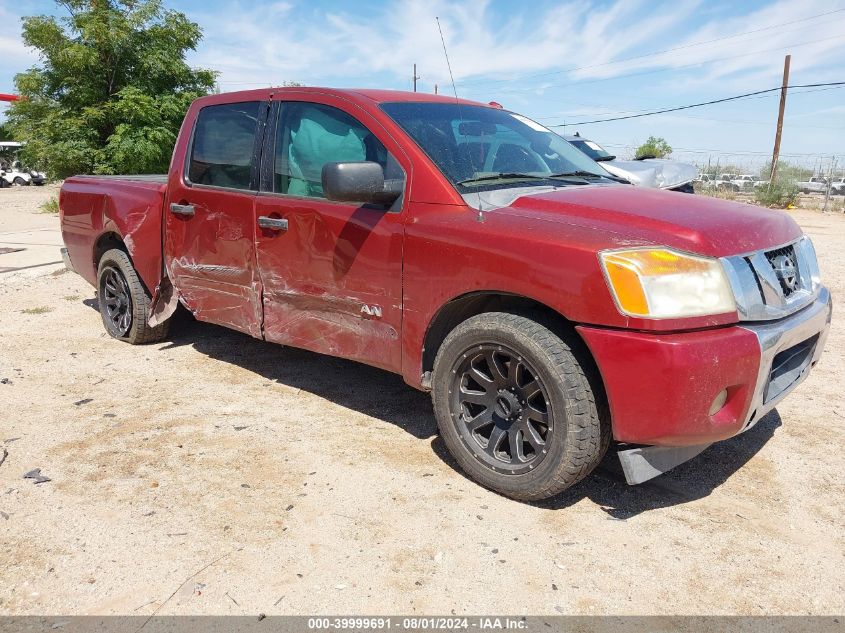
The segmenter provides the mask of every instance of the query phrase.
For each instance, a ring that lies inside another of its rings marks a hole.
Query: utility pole
[[[417,75],[417,66],[415,63],[413,66],[413,74],[412,78],[413,82],[413,92],[417,92],[417,80],[421,78]]]
[[[786,55],[784,61],[783,79],[780,99],[779,110],[771,169],[769,188],[771,189],[776,177],[782,133],[783,121],[786,101],[791,55]]]
[[[435,84],[434,87],[434,94],[437,95],[438,93],[438,84]]]

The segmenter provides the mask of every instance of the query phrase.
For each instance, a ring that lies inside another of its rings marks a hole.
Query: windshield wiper
[[[455,183],[459,185],[464,185],[472,183],[496,180],[511,179],[544,179],[548,177],[523,173],[509,172],[503,172],[501,173],[493,174],[466,179]]]
[[[458,185],[465,185],[474,183],[498,180],[516,179],[527,180],[548,180],[559,179],[568,181],[577,184],[588,184],[588,179],[593,178],[605,178],[624,183],[629,184],[627,180],[609,174],[605,175],[582,170],[566,172],[556,174],[540,175],[524,173],[510,172],[504,172],[471,178],[457,182]]]
[[[599,174],[582,170],[576,170],[578,171],[564,172],[547,176],[547,178],[566,178],[570,177],[591,178],[605,178],[619,182],[630,184],[628,180],[609,174]]]

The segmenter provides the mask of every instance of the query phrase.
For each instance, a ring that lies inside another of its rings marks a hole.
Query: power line
[[[742,156],[746,155],[750,156],[769,157],[771,152],[767,151],[728,150],[701,148],[695,148],[673,147],[673,152],[702,153],[707,153],[737,156]],[[806,153],[781,153],[781,156],[798,157],[831,157],[838,154],[826,152],[810,152]],[[601,143],[605,147],[631,149],[635,149],[635,144]]]
[[[588,121],[582,121],[564,124],[553,125],[548,127],[561,127],[600,123],[644,117],[711,105],[742,99],[781,90],[781,86],[777,87],[738,95],[714,100],[659,110],[624,116]],[[845,81],[841,82],[834,82],[788,86],[788,88],[808,88],[828,86],[845,86]]]
[[[573,103],[577,105],[605,110],[594,114],[582,112],[578,113],[561,114],[533,117],[535,121],[565,120],[580,116],[603,116],[617,114],[621,115],[650,112],[650,108],[619,110],[607,110],[613,106],[598,104],[591,104],[567,101],[563,103]],[[759,124],[770,125],[766,122],[756,121],[743,121],[720,118],[704,117],[698,117],[691,115],[676,115],[686,118],[716,121],[721,122]],[[843,88],[839,85],[830,87],[794,91],[791,96],[803,95],[818,92]],[[745,98],[741,100],[752,100],[779,97],[775,94],[765,94]],[[822,129],[845,129],[845,128],[824,126],[810,126],[802,124],[791,124],[790,127],[818,127]],[[546,127],[561,127],[547,124]],[[572,125],[567,122],[567,126]]]
[[[723,123],[728,123],[754,125],[762,125],[769,126],[772,124],[768,121],[737,120],[731,119],[695,116],[693,115],[675,115],[687,119],[709,121]],[[785,124],[791,128],[812,129],[839,130],[845,131],[845,127],[825,126],[814,125],[808,124],[792,123],[787,120]]]
[[[808,21],[818,18],[845,11],[845,8],[841,8],[800,19],[786,22],[709,40],[697,42],[662,50],[624,58],[619,58],[596,64],[540,73],[508,79],[462,81],[456,82],[464,86],[509,82],[554,75],[602,67],[623,62],[646,58],[695,47],[766,31],[781,27]]]

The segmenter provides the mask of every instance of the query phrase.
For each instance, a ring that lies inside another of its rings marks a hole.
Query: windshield
[[[578,184],[613,178],[596,163],[553,132],[523,116],[495,108],[462,104],[401,102],[381,104],[382,109],[414,140],[461,193],[516,186]]]
[[[611,160],[615,158],[615,156],[611,154],[595,142],[587,140],[570,140],[569,142],[582,152],[594,160]]]

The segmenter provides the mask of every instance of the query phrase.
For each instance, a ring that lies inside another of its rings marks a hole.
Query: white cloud
[[[550,95],[557,88],[642,73],[651,86],[661,85],[673,92],[718,84],[719,94],[778,82],[783,48],[794,44],[793,77],[798,79],[814,68],[814,74],[845,50],[845,12],[807,21],[805,17],[833,10],[826,0],[781,0],[751,11],[728,5],[717,11],[697,0],[681,0],[660,4],[643,0],[619,0],[610,4],[567,3],[540,10],[512,11],[508,18],[488,0],[460,3],[443,0],[406,0],[375,9],[361,3],[362,11],[322,10],[279,2],[270,13],[242,1],[228,5],[225,14],[190,16],[202,23],[207,37],[192,62],[220,71],[222,88],[231,90],[295,80],[314,85],[388,85],[409,89],[413,64],[417,63],[422,89],[429,90],[437,82],[443,91],[449,90],[449,77],[435,17],[439,16],[460,95],[486,100],[503,93],[517,102]],[[617,62],[612,60],[670,48],[679,50]],[[761,28],[757,33],[726,38]],[[685,70],[683,76],[670,71]]]
[[[642,0],[617,2],[603,9],[580,2],[562,5],[540,12],[524,12],[503,20],[497,16],[488,0],[462,4],[440,0],[408,0],[371,13],[330,12],[320,16],[303,14],[286,5],[284,19],[267,21],[265,13],[239,3],[225,16],[199,17],[206,31],[206,42],[214,42],[214,48],[206,44],[196,58],[198,63],[221,70],[221,83],[236,82],[265,84],[291,78],[316,84],[340,77],[368,78],[380,74],[409,80],[414,62],[425,85],[449,83],[449,75],[435,18],[439,16],[456,82],[482,76],[512,77],[584,62],[601,63],[685,22],[694,11],[697,0],[683,0],[657,17],[651,17],[651,5]]]
[[[205,36],[198,51],[190,55],[193,64],[218,70],[224,90],[278,84],[288,79],[313,84],[372,84],[408,87],[414,62],[426,90],[436,83],[448,90],[449,77],[435,17],[439,16],[460,94],[483,97],[500,93],[542,96],[559,87],[587,81],[594,82],[634,73],[645,73],[652,85],[665,79],[654,71],[685,69],[708,59],[731,58],[701,66],[680,82],[673,76],[673,88],[719,82],[721,89],[777,80],[782,52],[753,53],[798,43],[793,60],[793,76],[843,56],[845,12],[803,22],[807,16],[833,10],[827,0],[780,0],[750,11],[738,4],[734,7],[691,0],[657,3],[646,0],[617,0],[611,4],[573,1],[541,9],[494,6],[489,0],[459,3],[447,0],[404,0],[374,7],[363,2],[328,11],[283,0],[257,6],[244,0],[236,0],[216,9],[188,13],[204,27]],[[37,60],[21,43],[19,16],[0,6],[0,52],[6,66],[21,70]],[[613,62],[659,49],[680,48],[669,53]],[[794,23],[730,39],[724,37],[790,22]],[[700,47],[695,43],[721,39]]]
[[[21,38],[21,28],[20,15],[14,14],[5,7],[0,6],[0,58],[4,66],[22,70],[37,61],[37,54],[32,50],[25,46]]]
[[[694,82],[700,84],[726,79],[737,85],[747,86],[749,77],[771,81],[780,77],[783,55],[793,50],[792,69],[795,74],[830,62],[845,49],[845,38],[842,34],[845,26],[845,12],[829,13],[835,10],[827,0],[782,0],[748,13],[738,11],[731,17],[714,17],[667,47],[679,49],[663,54],[616,64],[587,73],[592,76],[616,76],[640,70],[660,68],[677,69],[701,64]],[[825,13],[830,14],[811,19],[806,18]],[[698,42],[711,42],[698,47]],[[711,60],[719,60],[712,63],[703,63]]]

